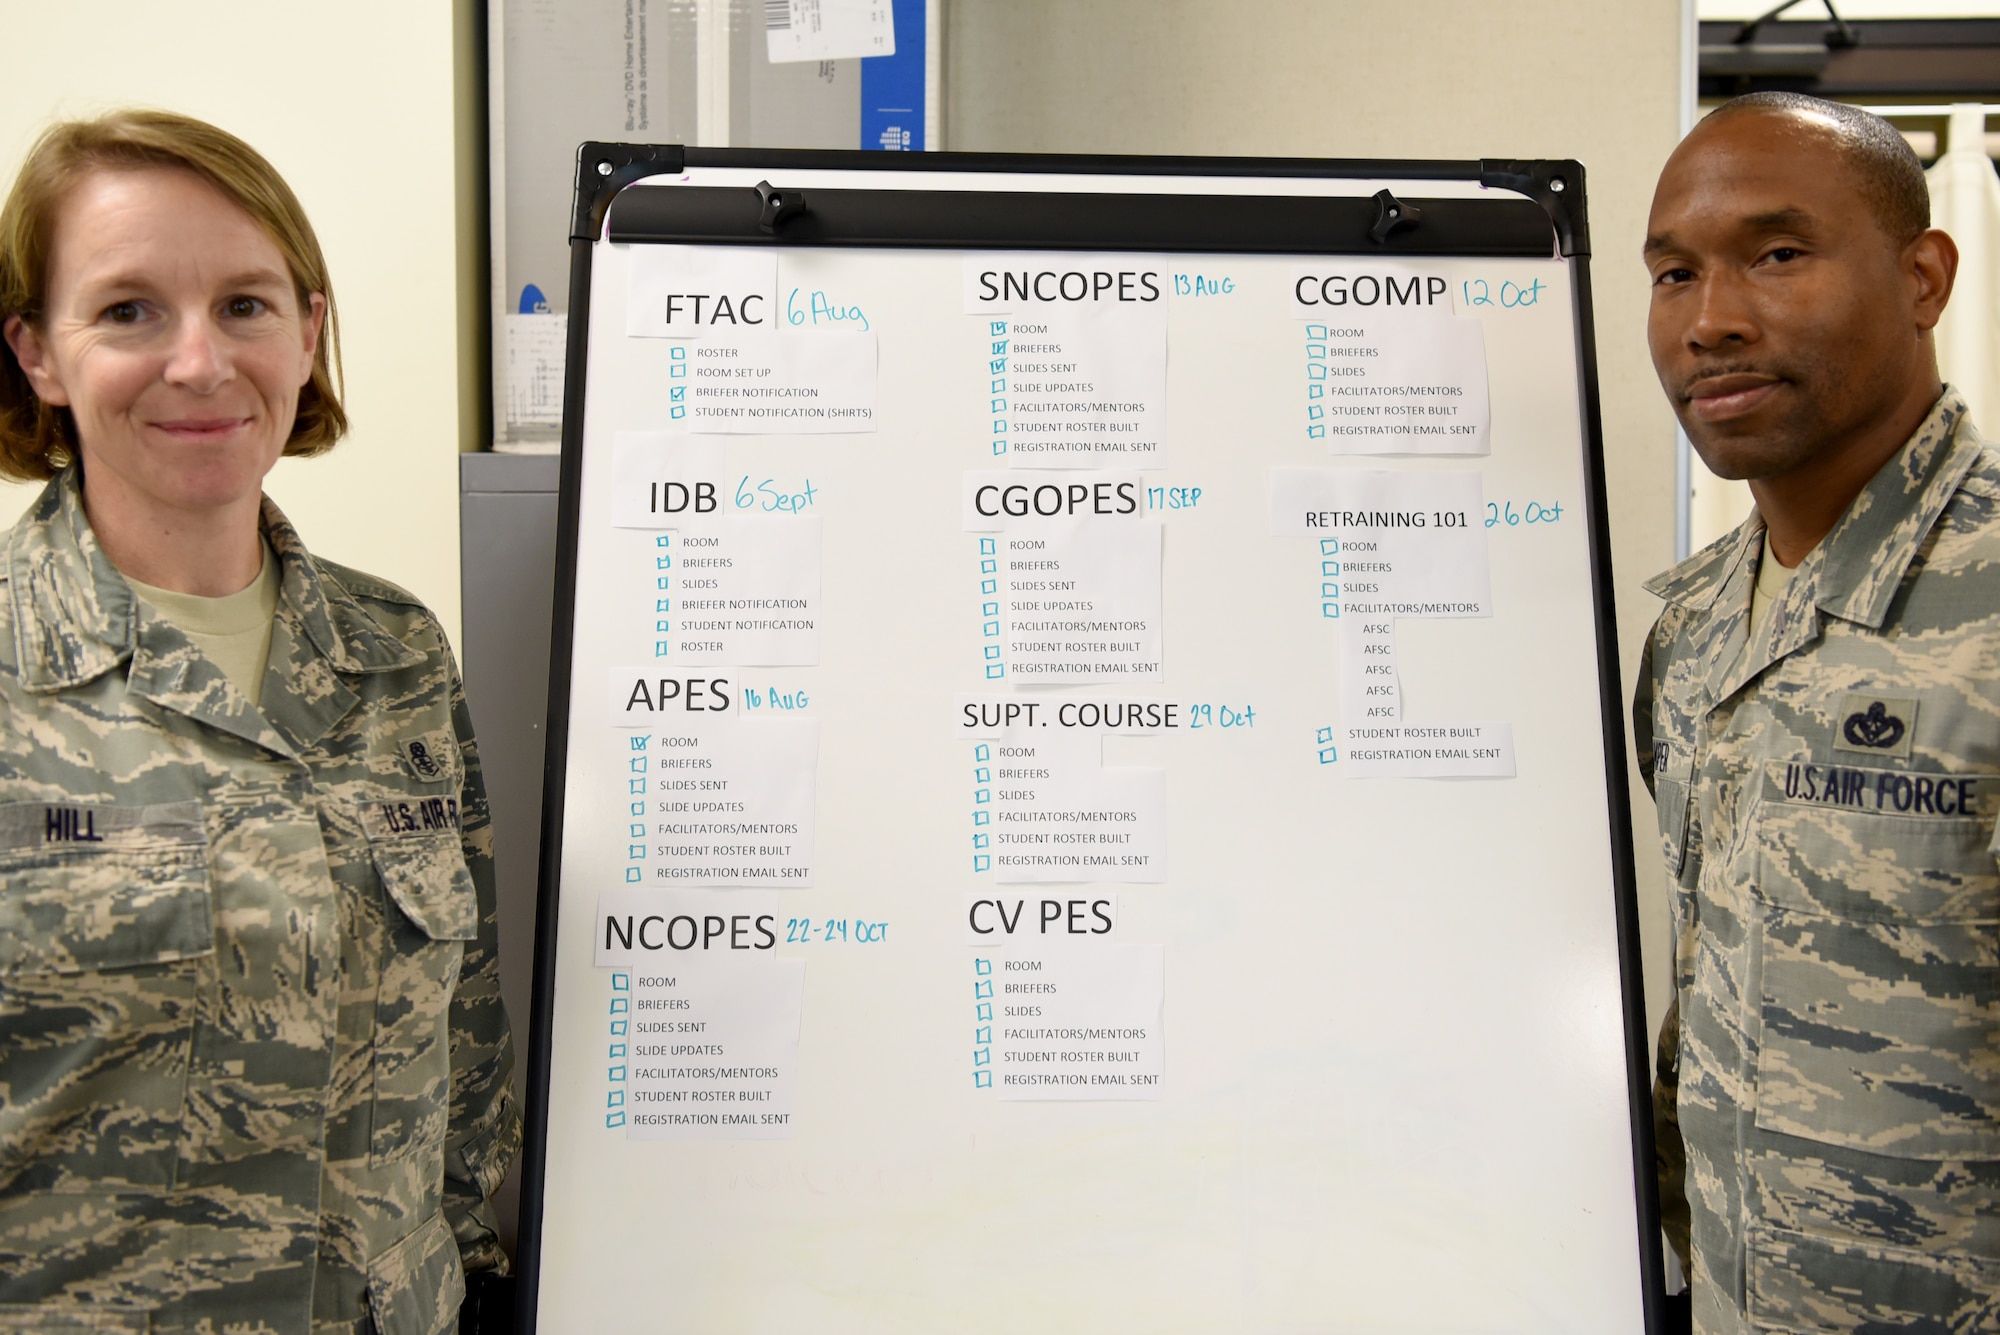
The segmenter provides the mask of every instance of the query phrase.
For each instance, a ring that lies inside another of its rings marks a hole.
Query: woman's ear
[[[48,406],[68,406],[68,397],[60,381],[54,374],[49,364],[47,347],[34,327],[18,315],[9,316],[0,330],[38,397]]]

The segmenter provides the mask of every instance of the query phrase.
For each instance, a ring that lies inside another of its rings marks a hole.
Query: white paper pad
[[[613,668],[609,672],[612,717],[619,728],[644,728],[628,734],[623,766],[610,776],[609,800],[616,800],[629,817],[622,825],[627,883],[654,886],[808,886],[812,880],[819,725],[813,718],[734,718],[735,687],[724,680],[662,678],[643,669]],[[730,708],[710,712],[717,701],[729,701]]]
[[[1303,424],[1307,438],[1325,443],[1329,453],[1348,455],[1393,454],[1488,454],[1490,417],[1483,327],[1477,319],[1454,317],[1448,281],[1440,274],[1398,265],[1361,265],[1345,262],[1335,267],[1298,267],[1292,271],[1293,313],[1303,321]]]
[[[1164,951],[1161,945],[1105,945],[1091,946],[978,948],[972,953],[974,1087],[994,1089],[1001,1100],[1157,1100],[1163,1096],[1164,1050]]]

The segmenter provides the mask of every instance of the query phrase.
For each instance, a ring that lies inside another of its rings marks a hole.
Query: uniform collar
[[[20,681],[29,692],[48,693],[80,686],[133,659],[140,647],[138,599],[100,547],[82,506],[80,467],[74,463],[52,480],[9,535],[6,563]],[[390,634],[337,582],[324,578],[282,512],[266,496],[261,519],[264,535],[281,564],[280,628],[295,623],[298,632],[290,638],[288,671],[308,674],[313,660],[340,674],[358,675],[413,666],[420,657]],[[278,665],[275,631],[272,666]]]
[[[1831,615],[1878,630],[1882,624],[1896,590],[1927,535],[1979,455],[1984,443],[1970,423],[1963,398],[1949,385],[1911,437],[1874,476],[1793,576],[1794,596]],[[1765,521],[1754,511],[1736,530],[1644,584],[1649,592],[1691,611],[1708,611],[1740,571],[1747,577],[1763,539]]]

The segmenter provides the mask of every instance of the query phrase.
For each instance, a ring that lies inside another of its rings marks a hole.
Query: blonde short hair
[[[129,109],[51,125],[31,148],[0,211],[0,325],[17,315],[32,326],[44,315],[55,221],[63,201],[80,180],[93,171],[168,167],[194,172],[262,226],[282,253],[303,306],[315,292],[326,299],[325,319],[309,381],[301,388],[295,421],[283,454],[294,458],[324,453],[347,431],[347,420],[340,398],[337,317],[323,253],[299,201],[270,163],[241,139],[201,120],[163,111]],[[29,481],[51,478],[70,461],[78,444],[68,409],[42,404],[10,349],[0,342],[0,476]]]

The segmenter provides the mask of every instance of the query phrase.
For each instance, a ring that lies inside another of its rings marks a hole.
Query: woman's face
[[[87,492],[164,523],[253,502],[291,434],[300,389],[310,376],[325,305],[319,293],[301,305],[282,253],[264,229],[238,206],[192,172],[169,168],[94,171],[78,184],[60,207],[52,240],[46,308],[38,328],[11,321],[5,333],[39,397],[72,413],[84,463]]]

